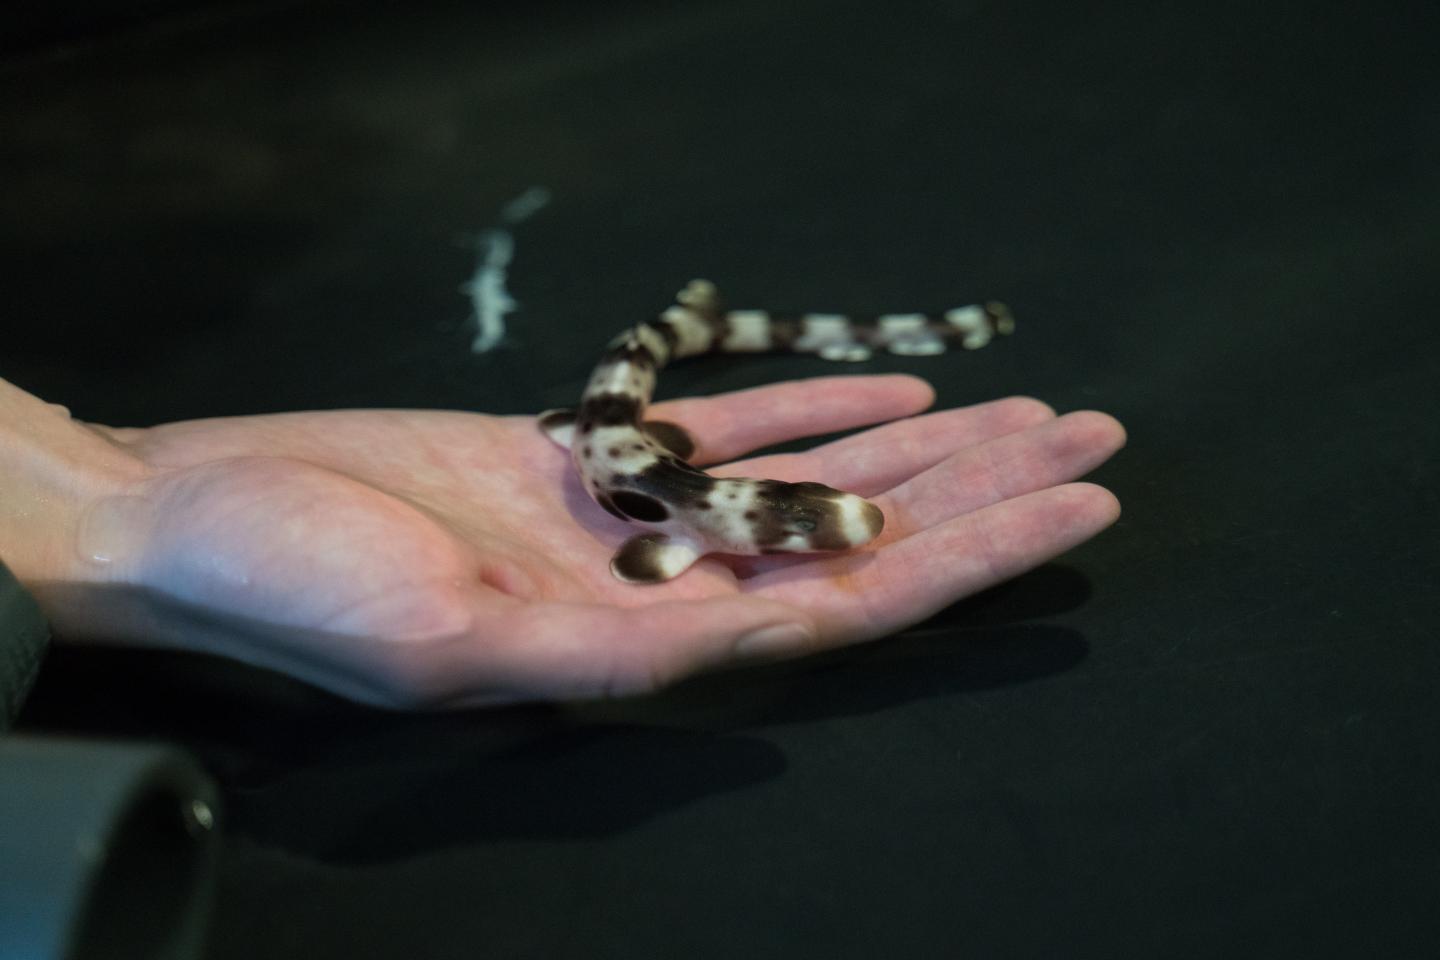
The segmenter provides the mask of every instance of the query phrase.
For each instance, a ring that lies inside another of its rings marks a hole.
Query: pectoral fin
[[[612,558],[611,571],[621,581],[639,584],[660,583],[671,579],[688,569],[701,555],[700,550],[693,544],[659,533],[652,532],[638,535],[627,540]]]
[[[695,451],[696,445],[691,435],[682,426],[666,421],[653,420],[642,423],[642,429],[650,438],[681,459],[688,461]],[[568,450],[572,446],[577,416],[575,408],[558,408],[545,411],[538,415],[537,422],[540,430],[559,446]]]
[[[559,408],[542,412],[537,419],[539,429],[554,442],[564,449],[569,450],[572,445],[577,412],[574,408]]]
[[[689,461],[697,448],[692,436],[682,427],[672,422],[655,420],[643,421],[642,429],[648,436],[682,460]]]

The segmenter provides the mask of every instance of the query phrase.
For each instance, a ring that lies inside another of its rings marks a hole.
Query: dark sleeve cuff
[[[9,729],[33,683],[49,638],[48,626],[36,602],[20,585],[11,572],[0,561],[0,730]]]

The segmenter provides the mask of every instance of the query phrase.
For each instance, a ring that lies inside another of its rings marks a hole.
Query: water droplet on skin
[[[83,560],[105,566],[132,556],[152,523],[153,508],[145,498],[134,496],[107,497],[90,505],[82,515],[76,540],[77,551]]]

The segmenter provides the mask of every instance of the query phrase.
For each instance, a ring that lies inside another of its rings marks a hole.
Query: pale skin
[[[708,557],[671,582],[636,587],[612,578],[609,557],[634,530],[586,498],[567,455],[536,429],[535,419],[442,411],[335,411],[189,421],[131,430],[85,424],[0,379],[0,556],[39,600],[60,642],[118,643],[206,651],[282,671],[352,699],[397,708],[439,708],[644,693],[703,670],[811,653],[890,636],[954,602],[1035,567],[1102,531],[1118,517],[1119,504],[1106,489],[1077,480],[1122,448],[1126,434],[1113,417],[1088,411],[1058,416],[1040,401],[1019,397],[923,415],[935,397],[927,383],[909,376],[846,376],[780,383],[720,396],[656,404],[648,416],[684,425],[700,444],[694,461],[716,475],[819,481],[869,498],[885,511],[886,527],[876,542],[847,553],[752,558]],[[874,424],[884,424],[802,453],[736,460],[771,443]]]

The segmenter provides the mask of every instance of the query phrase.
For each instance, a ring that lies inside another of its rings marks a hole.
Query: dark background
[[[27,729],[174,739],[196,752],[222,783],[228,811],[211,957],[328,957],[1433,956],[1440,877],[1437,427],[1440,97],[1435,16],[1407,4],[989,2],[395,5],[290,2],[253,5],[105,3],[13,7],[0,48],[0,376],[111,425],[311,407],[431,406],[519,413],[573,402],[601,343],[704,274],[750,306],[857,311],[933,308],[995,296],[1016,307],[1018,334],[977,354],[877,359],[861,369],[926,375],[949,407],[1018,392],[1120,416],[1132,443],[1095,478],[1118,493],[1126,516],[1098,541],[885,643],[783,666],[717,675],[641,700],[405,717],[352,707],[280,678],[199,657],[57,649],[23,720]],[[466,235],[496,222],[502,204],[538,184],[554,201],[515,231],[513,346],[483,357],[469,353]],[[809,357],[700,362],[662,376],[662,397],[834,371]]]

